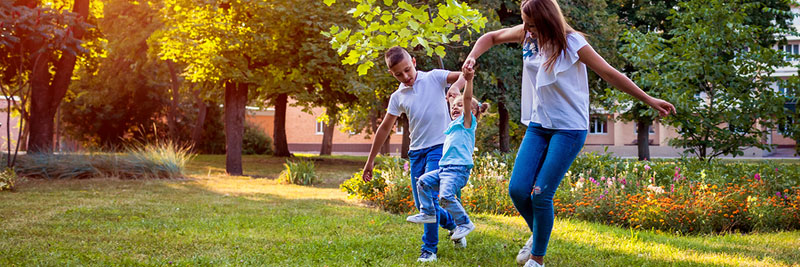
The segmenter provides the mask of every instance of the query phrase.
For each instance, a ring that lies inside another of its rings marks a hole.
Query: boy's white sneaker
[[[430,262],[438,260],[436,254],[425,250],[422,250],[422,251],[417,261],[420,262]]]
[[[463,238],[468,234],[475,229],[474,223],[470,222],[470,223],[456,227],[453,234],[450,238],[452,239],[450,240],[457,240]]]
[[[423,213],[419,213],[419,214],[408,216],[406,220],[409,222],[421,224],[430,223],[436,223],[437,219],[435,215],[428,215]]]
[[[527,240],[525,244],[519,251],[517,256],[516,257],[516,261],[519,265],[523,265],[527,264],[527,263],[530,258],[533,240],[533,236],[531,235],[529,239]]]
[[[532,259],[527,259],[529,260],[525,263],[524,267],[544,267],[544,264],[540,264],[535,261]]]
[[[466,248],[467,246],[467,242],[466,237],[463,237],[463,238],[455,240],[452,240],[453,243],[455,248]],[[452,236],[454,233],[455,228],[454,230],[449,230],[449,237],[453,237]]]

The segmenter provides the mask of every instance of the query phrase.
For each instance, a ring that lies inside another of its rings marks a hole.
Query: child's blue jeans
[[[430,147],[416,150],[412,150],[408,152],[410,162],[412,195],[413,195],[416,207],[420,209],[420,202],[417,187],[417,179],[425,173],[439,168],[439,161],[442,155],[442,144]],[[437,253],[437,247],[439,239],[438,234],[438,226],[452,231],[456,226],[451,216],[445,210],[438,206],[438,201],[434,201],[433,204],[437,212],[438,224],[434,223],[424,224],[424,232],[422,238],[423,244],[422,249],[433,253]],[[433,196],[438,197],[438,192]]]
[[[530,123],[519,149],[509,183],[509,193],[516,208],[524,219],[532,232],[534,243],[530,254],[536,256],[545,256],[554,221],[553,199],[557,188],[572,163],[584,145],[587,134],[587,130],[559,130],[547,129],[536,123]]]
[[[456,195],[467,183],[471,170],[471,166],[461,165],[445,165],[436,170],[426,173],[420,177],[417,185],[417,189],[420,200],[420,208],[421,212],[429,215],[435,215],[434,198],[433,193],[438,192],[440,203],[443,208],[450,214],[457,225],[464,225],[470,223],[469,217]]]

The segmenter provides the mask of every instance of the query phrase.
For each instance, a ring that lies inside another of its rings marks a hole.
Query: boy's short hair
[[[388,68],[392,68],[393,67],[407,58],[411,57],[409,53],[403,48],[399,46],[394,46],[386,51],[385,54],[385,60]]]

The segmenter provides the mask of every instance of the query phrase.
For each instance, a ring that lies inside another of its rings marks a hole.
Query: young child
[[[417,183],[417,189],[420,199],[421,213],[408,217],[407,221],[415,223],[427,223],[436,222],[437,218],[434,205],[435,197],[434,193],[438,192],[442,207],[452,216],[457,226],[451,237],[452,240],[462,239],[476,227],[470,220],[465,210],[456,197],[456,192],[465,186],[468,180],[473,164],[472,156],[475,144],[475,131],[478,118],[488,109],[489,105],[485,103],[481,105],[473,97],[472,86],[472,79],[475,71],[471,69],[463,69],[463,75],[467,82],[464,94],[455,98],[451,103],[450,115],[453,120],[445,131],[446,137],[444,145],[442,158],[439,162],[439,169],[424,174]]]
[[[391,75],[400,82],[399,88],[391,95],[386,115],[375,134],[369,156],[363,170],[363,180],[368,181],[372,179],[372,171],[375,157],[389,134],[397,118],[404,112],[408,117],[411,143],[408,151],[411,173],[412,193],[418,210],[420,204],[416,186],[418,177],[429,171],[436,169],[439,165],[439,160],[442,156],[442,147],[445,140],[444,132],[450,121],[448,115],[447,98],[459,95],[465,81],[459,78],[462,73],[436,69],[429,72],[417,71],[416,66],[416,61],[403,47],[394,47],[385,52],[385,61]],[[427,262],[436,260],[439,226],[452,231],[456,226],[451,216],[435,202],[431,205],[438,215],[438,226],[436,220],[424,225],[423,243],[418,261]],[[460,247],[465,247],[467,242],[464,238],[453,242]],[[453,83],[448,92],[444,94],[448,83]]]

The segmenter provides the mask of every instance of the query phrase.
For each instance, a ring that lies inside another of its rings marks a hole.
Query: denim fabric
[[[421,212],[431,215],[435,214],[433,193],[438,192],[441,205],[452,217],[457,225],[462,225],[469,224],[470,220],[465,210],[457,197],[457,192],[466,185],[470,175],[471,167],[464,165],[445,165],[436,170],[426,173],[420,177],[417,185],[417,189],[420,200],[420,208]]]
[[[587,130],[556,130],[543,128],[537,123],[530,123],[520,146],[509,183],[509,194],[516,208],[523,217],[531,230],[534,240],[531,254],[535,256],[545,256],[554,221],[553,198],[557,188],[572,163],[584,145],[587,134]]]
[[[413,150],[408,152],[410,162],[411,176],[411,183],[412,193],[417,209],[420,209],[420,202],[417,187],[418,178],[427,172],[438,169],[438,163],[441,158],[443,145],[442,144],[417,150]],[[438,224],[434,223],[424,224],[424,232],[422,238],[423,244],[422,249],[433,253],[437,253],[438,235],[438,225],[449,230],[455,229],[456,226],[451,216],[445,210],[438,206],[438,201],[434,201],[433,204],[437,212]],[[437,192],[433,197],[439,197]]]

